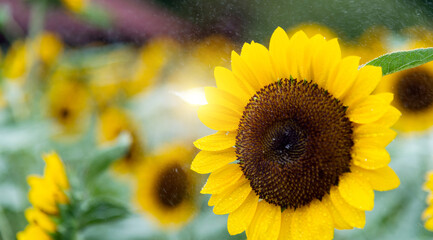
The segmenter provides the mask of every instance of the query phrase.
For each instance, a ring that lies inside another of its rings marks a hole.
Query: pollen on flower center
[[[159,201],[162,205],[166,207],[171,208],[175,207],[181,204],[185,199],[187,195],[187,191],[188,183],[187,175],[179,164],[174,164],[169,166],[161,172],[159,177],[157,180],[156,189],[156,193]]]
[[[250,180],[251,187],[261,199],[284,208],[297,208],[305,205],[316,199],[320,199],[329,192],[332,186],[338,184],[339,178],[343,173],[350,171],[351,149],[353,145],[352,132],[352,124],[346,116],[346,107],[337,99],[311,82],[283,79],[261,89],[251,98],[244,111],[239,126],[236,142],[236,151],[240,166],[246,178]]]
[[[401,77],[398,81],[396,85],[396,101],[406,110],[411,112],[415,112],[422,111],[432,106],[433,102],[433,76],[426,72],[427,71],[417,70],[413,70],[407,73]]]

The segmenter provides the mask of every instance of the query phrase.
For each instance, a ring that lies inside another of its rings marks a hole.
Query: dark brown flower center
[[[60,109],[59,114],[61,119],[66,119],[70,117],[71,113],[69,109],[65,107],[64,107]]]
[[[352,124],[346,116],[346,108],[342,103],[312,82],[283,79],[267,86],[256,93],[250,100],[245,109],[240,122],[236,142],[236,153],[243,172],[246,178],[250,180],[251,188],[263,199],[269,203],[277,205],[283,208],[297,208],[305,205],[316,199],[320,199],[329,192],[331,187],[338,184],[339,176],[350,171],[351,149],[353,145],[352,134]]]
[[[176,163],[172,165],[165,168],[161,173],[156,183],[156,192],[159,202],[164,206],[169,208],[173,208],[177,206],[182,203],[185,199],[187,195],[188,181],[186,173],[183,169],[179,164]]]
[[[433,77],[427,72],[423,70],[419,69],[409,71],[400,78],[397,83],[395,91],[396,93],[396,100],[401,107],[405,110],[409,112],[419,112],[427,109],[433,105]]]

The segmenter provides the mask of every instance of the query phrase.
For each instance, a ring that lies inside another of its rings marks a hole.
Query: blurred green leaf
[[[87,167],[85,173],[85,182],[91,182],[103,172],[108,169],[109,166],[115,161],[125,155],[131,143],[131,137],[128,133],[124,132],[117,139],[115,145],[104,147],[98,151],[89,159]]]
[[[108,12],[99,5],[92,3],[85,8],[81,14],[82,17],[89,22],[99,27],[107,28],[111,26],[112,25],[112,21]]]
[[[384,55],[372,60],[365,64],[366,65],[378,66],[382,67],[382,74],[383,76],[394,73],[400,71],[416,67],[431,61],[433,61],[433,48],[421,48],[423,49],[418,49],[407,51],[402,51],[390,53]]]
[[[10,18],[10,10],[9,6],[5,4],[1,4],[0,7],[0,27],[2,27],[6,25]]]
[[[125,216],[129,213],[128,209],[124,206],[120,204],[105,200],[93,200],[88,204],[83,207],[83,212],[80,219],[80,227],[86,227],[93,224],[106,223],[110,221],[116,220]]]

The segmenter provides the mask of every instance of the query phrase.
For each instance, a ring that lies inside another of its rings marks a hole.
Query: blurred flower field
[[[259,1],[139,0],[0,0],[0,240],[221,239],[429,239],[433,237],[432,202],[433,139],[431,129],[433,118],[433,29],[429,24],[433,16],[433,6],[427,1],[387,0],[383,3],[328,0],[320,3],[276,0],[265,3]]]

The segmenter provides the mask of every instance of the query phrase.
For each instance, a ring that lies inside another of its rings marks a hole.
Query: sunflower
[[[32,207],[25,211],[25,216],[29,224],[25,229],[17,234],[17,240],[23,240],[39,239],[42,240],[53,240],[52,236],[57,232],[57,221],[54,220],[59,217],[59,204],[69,204],[69,199],[66,193],[70,188],[68,179],[62,162],[59,156],[55,152],[44,155],[43,158],[46,163],[45,171],[43,177],[37,176],[32,176],[28,177],[28,182],[31,188],[28,197]]]
[[[142,146],[142,141],[138,133],[137,129],[135,125],[131,119],[125,111],[119,108],[115,107],[108,107],[100,114],[99,121],[99,142],[103,143],[115,140],[123,131],[127,132],[131,135],[132,141],[130,146],[125,156],[117,161],[116,161],[114,165],[114,169],[121,173],[125,173],[133,171],[144,158],[144,150]]]
[[[173,145],[168,147],[151,157],[142,165],[137,173],[137,188],[135,194],[135,198],[141,209],[152,215],[157,222],[163,227],[179,227],[187,223],[193,216],[196,211],[195,200],[192,194],[195,186],[195,179],[192,171],[188,168],[188,164],[191,160],[193,156],[193,152],[189,149],[180,145]]]
[[[425,228],[429,230],[429,231],[433,231],[433,217],[432,219],[433,213],[433,204],[432,206],[433,200],[433,193],[432,195],[433,187],[433,171],[432,171],[428,173],[426,177],[426,181],[424,185],[424,190],[429,192],[429,194],[426,200],[428,206],[422,215],[422,219],[425,220],[425,225],[424,223]]]
[[[59,69],[53,74],[48,92],[48,114],[62,127],[65,132],[73,132],[79,129],[81,124],[89,110],[90,100],[88,90],[82,81],[80,81],[81,76],[78,70],[71,70]]]
[[[377,88],[377,92],[391,92],[394,94],[395,98],[392,104],[402,112],[402,116],[396,124],[395,128],[404,132],[421,131],[428,129],[433,123],[433,62],[429,62],[418,67],[398,72],[385,76],[378,86]],[[407,50],[427,47],[432,45],[428,41],[415,39],[402,46],[399,47],[399,50]]]
[[[399,118],[400,112],[389,104],[394,97],[389,93],[370,95],[382,77],[381,67],[368,66],[358,69],[360,58],[353,55],[342,59],[337,39],[327,40],[319,34],[309,38],[301,30],[289,38],[283,29],[277,28],[271,37],[269,49],[255,42],[244,44],[240,56],[233,51],[231,70],[219,66],[215,70],[216,88],[210,86],[204,90],[209,104],[199,107],[198,116],[205,125],[219,132],[195,141],[194,145],[201,150],[192,162],[191,169],[202,174],[211,173],[201,193],[212,195],[208,203],[216,214],[229,214],[227,226],[229,234],[237,234],[245,231],[248,239],[333,239],[334,228],[341,229],[363,228],[365,224],[365,212],[374,209],[374,190],[384,191],[396,188],[400,181],[388,164],[391,158],[384,147],[395,138],[396,133],[388,128]]]

